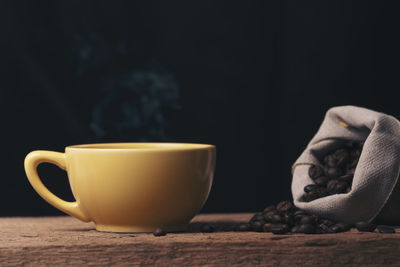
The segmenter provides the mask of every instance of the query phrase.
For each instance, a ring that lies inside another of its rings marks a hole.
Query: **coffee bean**
[[[315,224],[315,218],[311,216],[303,216],[300,221],[301,224],[308,224],[312,225]]]
[[[301,210],[297,211],[294,213],[294,220],[297,222],[299,222],[301,219],[305,214],[305,212]]]
[[[318,227],[321,231],[321,233],[327,233],[331,232],[328,230],[330,230],[328,225],[324,224],[319,224]]]
[[[213,225],[209,224],[202,224],[200,228],[200,231],[204,233],[210,233],[215,231],[215,229]]]
[[[336,166],[340,168],[343,168],[348,163],[350,159],[350,155],[348,151],[345,149],[339,149],[334,152],[334,156],[337,160]]]
[[[325,165],[329,167],[330,168],[336,167],[337,161],[335,157],[331,154],[330,154],[326,156],[325,155],[324,161]]]
[[[384,225],[378,225],[377,228],[380,234],[381,233],[395,233],[395,228],[390,226]]]
[[[158,237],[163,236],[165,236],[167,233],[161,228],[156,228],[153,233],[153,235]]]
[[[266,222],[271,223],[272,223],[273,219],[272,217],[275,215],[267,215],[269,216],[265,216],[263,221],[262,222],[268,223]]]
[[[251,226],[253,230],[257,232],[261,232],[263,231],[263,227],[264,223],[260,221],[253,221],[255,222],[251,223]]]
[[[304,192],[306,193],[313,192],[317,192],[317,191],[319,187],[320,186],[313,184],[311,184],[304,187]]]
[[[266,232],[271,232],[271,228],[273,224],[271,223],[267,223],[263,225],[263,231]]]
[[[337,164],[336,167],[340,168],[344,168],[348,165],[350,158],[351,157],[343,157],[345,158],[340,158],[337,160]]]
[[[320,166],[315,165],[311,165],[309,169],[308,175],[309,173],[310,178],[315,178],[320,176],[323,175],[324,171],[323,170]]]
[[[292,225],[294,224],[294,215],[291,213],[287,213],[283,215],[283,221],[285,224]]]
[[[250,222],[257,221],[263,221],[265,216],[262,215],[258,213],[256,214],[251,218]]]
[[[286,212],[294,208],[293,207],[293,206],[291,202],[287,201],[281,201],[283,202],[278,203],[276,207],[278,211],[282,212]]]
[[[272,220],[272,217],[278,214],[265,214],[264,216],[264,220],[259,220],[262,222],[272,222],[273,218]]]
[[[274,210],[269,212],[265,214],[264,213],[264,217],[266,221],[271,221],[273,216],[278,215],[279,215],[279,212],[276,210]]]
[[[320,198],[324,197],[328,195],[328,191],[327,191],[326,187],[322,187],[322,186],[318,188],[317,193],[319,194],[319,198]]]
[[[278,210],[274,209],[276,210],[272,210],[265,213],[264,216],[272,215],[279,214]]]
[[[291,228],[291,233],[297,233],[300,227],[300,225],[296,225]]]
[[[268,212],[276,210],[276,209],[275,205],[271,205],[267,207],[263,210],[263,213],[268,213]]]
[[[338,182],[338,180],[334,179],[333,179],[328,182],[326,187],[328,192],[330,193],[333,192],[336,187],[336,185]]]
[[[304,201],[309,202],[319,198],[319,194],[316,192],[310,192],[306,193],[303,197]]]
[[[281,216],[277,214],[272,216],[271,217],[270,223],[271,222],[276,224],[277,223],[281,223],[283,220]]]
[[[246,231],[250,231],[252,229],[251,225],[246,223],[247,224],[240,224],[234,229],[237,231],[245,232]]]
[[[336,225],[331,225],[333,226],[329,227],[329,230],[333,233],[337,233],[341,231],[341,228],[340,227]]]
[[[273,224],[270,229],[273,234],[284,234],[288,232],[289,230],[289,229],[288,225],[284,224]]]
[[[335,189],[334,189],[336,193],[343,193],[345,192],[347,187],[348,187],[348,183],[342,181],[338,181],[338,182],[335,187]]]
[[[346,174],[344,175],[339,177],[338,180],[338,181],[342,181],[347,183],[351,183],[353,180],[353,176],[355,175],[351,174]]]
[[[339,231],[341,232],[345,232],[349,230],[350,230],[350,226],[346,224],[338,222],[339,223],[334,224],[338,227],[339,227]]]
[[[314,234],[316,231],[315,227],[313,225],[309,224],[301,224],[298,230],[299,233],[312,234]]]
[[[360,221],[355,224],[356,227],[359,232],[372,232],[376,229],[376,225],[372,223],[363,221]]]
[[[296,211],[295,211],[293,215],[296,217],[297,216],[301,216],[306,214],[306,212],[302,210],[298,210]]]
[[[256,217],[259,216],[263,216],[263,214],[259,212],[258,212],[254,214],[250,220],[250,221],[255,220]]]
[[[317,185],[322,186],[326,185],[328,182],[329,180],[330,179],[324,176],[321,176],[319,177],[314,180]]]
[[[329,167],[331,168],[328,168],[326,172],[326,176],[330,178],[336,178],[342,175],[343,173],[343,171],[339,168],[333,167]]]
[[[321,223],[329,227],[330,226],[334,225],[335,223],[333,221],[324,219],[320,221],[322,222]]]

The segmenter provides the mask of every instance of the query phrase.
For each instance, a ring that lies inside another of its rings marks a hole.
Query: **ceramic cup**
[[[34,151],[28,154],[25,159],[25,171],[30,183],[39,195],[49,203],[60,210],[85,222],[93,221],[98,231],[127,232],[151,232],[159,226],[168,231],[178,231],[185,230],[189,222],[203,206],[210,192],[214,172],[216,156],[216,149],[214,145],[181,143],[107,143],[69,146],[65,148],[65,153],[46,151]],[[37,166],[43,162],[52,163],[67,171],[71,189],[76,201],[68,202],[61,199],[49,191],[41,181],[37,172]]]

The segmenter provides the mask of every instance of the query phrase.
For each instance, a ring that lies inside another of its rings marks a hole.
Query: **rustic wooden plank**
[[[211,214],[207,215],[199,215],[194,219],[189,232],[181,233],[171,233],[163,237],[155,237],[151,234],[144,233],[124,234],[97,232],[92,224],[83,223],[71,217],[13,218],[0,218],[0,266],[73,266],[85,265],[108,266],[144,266],[148,265],[167,266],[250,266],[254,265],[267,266],[282,266],[305,265],[309,266],[335,264],[340,265],[395,265],[400,264],[400,233],[392,234],[360,233],[355,230],[347,233],[324,235],[274,235],[269,233],[235,232],[199,233],[198,228],[199,224],[205,222],[213,222],[219,224],[227,224],[235,222],[246,222],[252,214]]]

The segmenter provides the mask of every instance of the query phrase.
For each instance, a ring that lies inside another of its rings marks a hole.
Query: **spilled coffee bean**
[[[376,225],[372,223],[368,222],[360,221],[355,224],[356,229],[360,232],[372,232],[376,229]]]
[[[267,207],[263,210],[263,213],[268,213],[268,212],[276,210],[276,207],[273,205],[271,205]]]
[[[329,231],[332,233],[336,233],[340,232],[340,227],[336,225],[331,225],[333,226],[329,227]]]
[[[271,229],[273,225],[272,223],[265,223],[263,226],[263,232],[271,232]]]
[[[236,231],[247,232],[247,231],[251,231],[251,227],[250,224],[239,224],[235,229]]]
[[[287,201],[283,201],[279,203],[278,203],[276,207],[276,209],[280,212],[287,212],[291,210],[294,206],[291,202]]]
[[[167,234],[162,228],[156,228],[153,233],[153,235],[157,237],[164,236]]]
[[[377,228],[380,234],[381,233],[395,233],[395,228],[390,226],[384,225],[378,225]]]
[[[213,225],[209,224],[202,224],[200,228],[200,231],[204,233],[210,233],[215,231],[215,229]]]
[[[320,161],[322,165],[314,165],[310,166],[308,173],[310,177],[315,183],[304,187],[304,192],[303,201],[308,202],[331,195],[349,193],[352,185],[354,173],[364,144],[355,142],[349,142],[329,153],[325,155]]]
[[[307,224],[302,224],[304,225],[300,225],[297,231],[298,233],[311,234],[315,234],[316,230],[317,229],[313,226],[315,225]]]
[[[284,224],[272,224],[269,229],[269,231],[275,234],[284,234],[288,232],[290,230],[288,225]]]
[[[296,225],[291,228],[291,233],[298,233],[299,231],[300,225]]]
[[[313,216],[308,216],[306,215],[302,217],[300,221],[301,224],[307,224],[314,225],[315,223],[315,218],[311,217]]]
[[[328,233],[332,232],[330,230],[330,226],[329,226],[325,224],[322,223],[318,225],[319,229],[318,233],[321,234],[319,233],[324,233],[324,232]]]
[[[350,230],[351,228],[351,226],[350,225],[339,222],[335,224],[337,225],[335,226],[338,226],[340,230],[338,231],[341,232],[345,232]]]
[[[261,221],[254,221],[251,225],[252,229],[257,232],[263,232],[263,226],[265,221],[263,220]]]

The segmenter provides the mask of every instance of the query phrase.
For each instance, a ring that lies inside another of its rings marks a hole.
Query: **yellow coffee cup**
[[[189,222],[199,211],[207,200],[211,187],[215,168],[216,152],[215,146],[204,144],[176,143],[108,143],[106,144],[94,144],[67,146],[64,153],[48,151],[34,151],[28,154],[25,159],[25,171],[29,181],[38,194],[49,203],[60,210],[85,222],[93,221],[98,231],[127,232],[151,232],[159,226],[168,231],[180,231],[185,229]],[[43,162],[52,163],[67,171],[71,189],[76,201],[68,202],[61,199],[49,191],[41,181],[37,172],[37,166]]]

